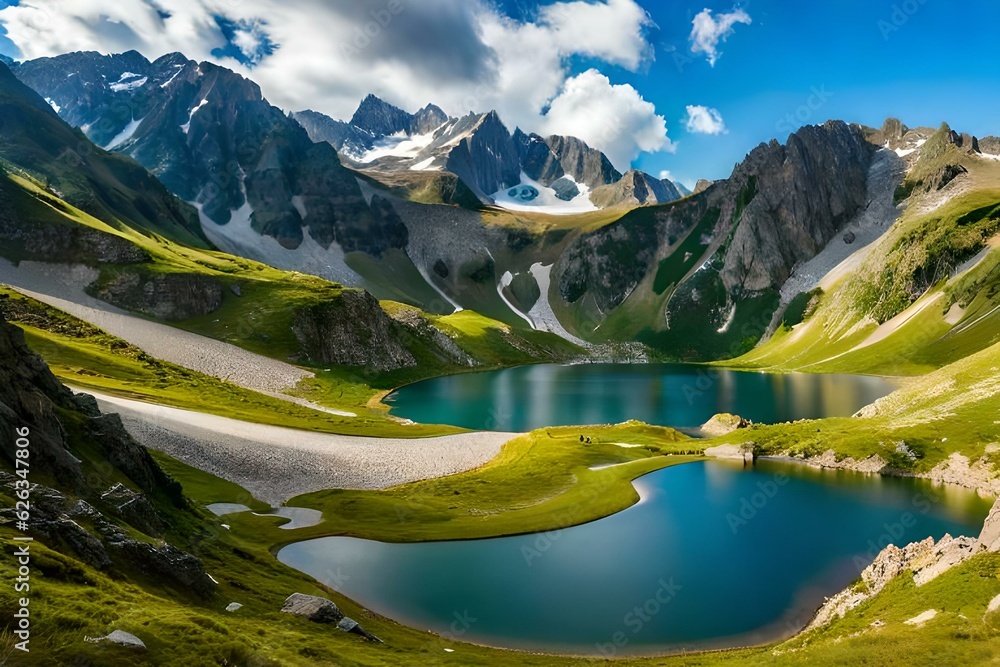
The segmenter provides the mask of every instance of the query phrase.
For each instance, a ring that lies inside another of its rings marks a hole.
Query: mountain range
[[[15,64],[14,74],[48,103],[32,102],[41,115],[57,115],[98,144],[101,160],[136,160],[176,196],[173,228],[227,252],[364,289],[377,296],[443,315],[469,309],[516,327],[548,331],[578,344],[640,343],[677,358],[717,358],[748,350],[775,330],[800,278],[794,274],[822,254],[844,255],[855,227],[875,210],[892,219],[900,187],[933,191],[962,176],[962,165],[942,164],[913,186],[903,182],[907,163],[938,160],[927,155],[934,128],[912,130],[893,120],[877,130],[836,121],[800,129],[783,145],[774,140],[751,151],[726,180],[700,183],[693,195],[642,172],[619,173],[605,155],[575,138],[510,132],[494,111],[451,118],[432,103],[412,114],[369,94],[347,122],[311,110],[286,114],[266,101],[255,83],[229,70],[172,54],[150,62],[135,52],[111,56],[77,53]],[[976,156],[993,143],[949,131],[945,143]],[[156,229],[150,220],[138,219],[140,227]]]

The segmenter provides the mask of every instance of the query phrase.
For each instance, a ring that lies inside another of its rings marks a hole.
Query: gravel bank
[[[282,394],[303,379],[313,377],[312,373],[289,364],[258,355],[229,344],[137,317],[87,295],[83,289],[97,278],[97,271],[88,267],[22,262],[18,268],[0,258],[0,282],[10,285],[26,295],[72,315],[136,346],[155,358],[228,381],[245,388],[279,397],[285,400],[295,400]]]
[[[95,394],[103,412],[120,414],[128,431],[144,446],[167,454],[197,468],[243,486],[261,501],[278,507],[299,494],[328,489],[377,489],[464,472],[483,465],[499,453],[502,445],[518,434],[483,432],[414,440],[370,438],[315,433],[249,423],[198,413]]]

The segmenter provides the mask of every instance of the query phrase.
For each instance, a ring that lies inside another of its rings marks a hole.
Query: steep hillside
[[[140,165],[127,157],[107,152],[91,144],[82,134],[65,123],[39,95],[16,79],[6,65],[0,65],[0,158],[25,170],[42,180],[63,199],[91,215],[104,219],[110,223],[140,227],[171,239],[202,247],[210,246],[200,228],[195,210],[174,198],[163,185]]]
[[[907,161],[905,179],[896,194],[905,210],[900,220],[879,240],[858,250],[826,275],[819,275],[797,302],[768,344],[737,361],[755,367],[801,368],[808,370],[849,370],[875,373],[914,374],[938,368],[1000,342],[997,316],[1000,252],[1000,163],[974,149],[978,142],[945,126],[936,131],[904,131],[907,136],[924,134],[907,148],[896,149]]]
[[[875,150],[856,126],[833,122],[817,127],[807,127],[792,135],[784,147],[776,142],[758,147],[735,169],[732,177],[680,202],[659,207],[638,209],[599,229],[582,233],[561,257],[554,271],[565,320],[572,323],[571,330],[584,338],[604,340],[636,337],[654,346],[688,358],[731,356],[734,351],[749,349],[764,332],[779,301],[778,292],[796,265],[817,255],[867,203],[867,178]]]

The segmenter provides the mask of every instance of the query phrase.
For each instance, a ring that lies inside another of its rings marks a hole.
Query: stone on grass
[[[234,612],[240,609],[243,605],[239,603],[234,602],[227,605],[225,610],[228,612]]]
[[[367,632],[362,626],[352,619],[348,617],[344,617],[338,624],[337,627],[342,631],[359,635],[370,641],[381,643],[383,642],[381,640]]]
[[[86,641],[94,643],[109,642],[123,647],[141,650],[146,650],[145,644],[136,636],[120,630],[115,630],[105,637],[95,638],[86,638]]]
[[[287,598],[281,610],[282,612],[298,615],[318,623],[339,623],[345,616],[334,602],[324,598],[298,593],[294,593]]]

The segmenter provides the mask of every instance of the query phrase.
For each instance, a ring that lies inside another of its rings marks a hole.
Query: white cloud
[[[452,115],[496,109],[507,124],[529,131],[570,134],[578,127],[621,125],[618,134],[605,141],[603,132],[591,132],[585,140],[614,151],[621,167],[640,151],[670,147],[663,122],[631,86],[612,86],[605,76],[602,84],[589,73],[572,78],[567,61],[576,55],[635,70],[654,56],[645,34],[652,21],[636,0],[566,0],[541,6],[534,21],[517,21],[499,12],[492,0],[382,0],[373,3],[350,0],[121,0],[109,4],[85,0],[36,0],[0,10],[0,22],[27,59],[81,50],[115,53],[135,49],[152,59],[177,50],[196,60],[208,60],[242,73],[260,84],[269,101],[289,111],[311,108],[341,119],[349,118],[365,94],[373,93],[412,112],[432,101]],[[254,28],[237,31],[231,46],[257,66],[249,69],[232,58],[212,54],[228,44],[217,19]],[[607,98],[582,100],[591,115],[584,124],[564,102],[582,82],[592,94]],[[273,54],[253,60],[264,40],[278,46]],[[557,112],[545,115],[550,103]]]
[[[713,18],[711,9],[705,9],[694,18],[692,31],[690,37],[692,52],[705,54],[711,66],[714,66],[721,54],[718,50],[719,43],[727,40],[729,36],[733,34],[736,24],[743,24],[750,25],[752,20],[748,13],[741,8],[734,8],[733,12],[720,14]]]
[[[596,70],[592,69],[567,80],[560,94],[552,101],[550,109],[544,118],[546,134],[561,133],[578,137],[590,145],[603,151],[617,168],[626,170],[640,152],[674,151],[674,146],[668,137],[665,119],[656,113],[654,105],[643,99],[631,85],[612,85],[609,78]]]
[[[728,133],[721,113],[716,109],[698,105],[690,105],[686,107],[687,113],[687,117],[685,121],[687,131],[691,133],[714,135],[724,134]]]

